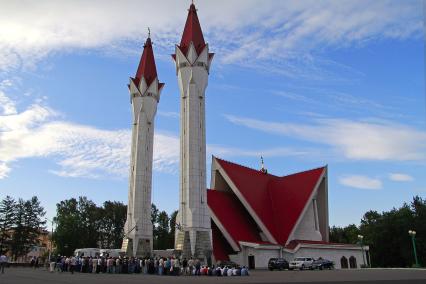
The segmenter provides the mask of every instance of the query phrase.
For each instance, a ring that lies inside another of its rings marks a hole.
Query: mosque
[[[336,268],[356,268],[369,263],[368,245],[329,243],[328,178],[326,166],[284,176],[276,176],[268,172],[262,164],[262,169],[253,169],[213,156],[211,164],[211,184],[208,190],[206,184],[205,92],[214,55],[205,41],[195,6],[191,3],[180,43],[175,46],[175,53],[171,56],[175,64],[180,94],[180,162],[179,209],[176,221],[175,252],[179,257],[197,258],[207,263],[222,261],[230,261],[253,268],[266,268],[269,258],[283,257],[290,261],[296,257],[324,258],[334,261]],[[164,84],[159,83],[151,40],[148,36],[135,77],[130,79],[128,85],[133,114],[132,137],[127,218],[122,250],[132,256],[150,256],[153,251],[151,215],[151,200],[154,124],[157,107]]]

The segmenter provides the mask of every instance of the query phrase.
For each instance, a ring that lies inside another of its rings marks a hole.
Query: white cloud
[[[2,91],[12,86],[13,85],[11,80],[7,79],[6,80],[0,81],[0,115],[7,115],[16,114],[16,108],[15,103]]]
[[[0,179],[6,178],[7,177],[9,172],[10,172],[10,168],[8,167],[6,163],[2,162],[0,162]]]
[[[172,112],[162,111],[158,111],[157,114],[164,117],[173,118],[179,118],[180,114],[177,112]]]
[[[283,147],[263,149],[253,150],[249,150],[240,148],[226,147],[218,145],[207,145],[207,149],[208,155],[213,155],[224,158],[229,157],[241,156],[252,157],[261,157],[259,156],[268,157],[276,157],[303,156],[307,156],[312,154],[313,150],[309,149],[304,150],[296,149],[289,147]]]
[[[46,158],[52,160],[58,165],[56,169],[46,169],[52,173],[63,177],[108,178],[127,178],[129,169],[130,151],[130,129],[107,130],[85,125],[77,124],[61,120],[57,112],[46,106],[42,100],[31,105],[21,112],[16,110],[14,114],[0,114],[0,179],[6,178],[12,169],[14,163],[20,160],[28,158]],[[154,137],[154,146],[153,165],[154,171],[170,173],[177,173],[179,158],[179,139],[176,135],[164,133],[157,131]],[[309,152],[288,148],[281,148],[250,150],[231,148],[220,145],[207,145],[208,154],[220,155],[222,157],[245,156],[296,156],[307,155]],[[5,98],[15,106],[15,102],[5,95]]]
[[[407,174],[401,173],[390,173],[389,175],[389,179],[393,181],[404,182],[413,181],[414,179],[413,177]]]
[[[2,92],[4,97],[13,107],[14,111],[0,113],[0,179],[7,177],[11,170],[12,164],[18,160],[33,157],[47,157],[56,161],[58,168],[49,171],[61,176],[78,177],[89,177],[94,178],[102,176],[126,177],[128,173],[130,146],[130,130],[104,130],[89,126],[76,124],[59,120],[56,112],[39,101],[31,105],[21,112],[17,111],[14,102]],[[174,171],[178,162],[179,138],[157,132],[154,139],[154,170],[169,172]]]
[[[314,71],[324,64],[309,55],[309,51],[345,46],[355,43],[362,44],[367,41],[384,38],[403,39],[409,37],[422,37],[422,26],[421,1],[319,1],[309,0],[299,1],[222,0],[218,1],[200,1],[197,5],[202,24],[207,40],[211,42],[212,48],[221,58],[221,62],[246,64],[261,63],[267,60],[270,68],[290,76],[308,69]],[[2,1],[2,13],[8,16],[0,18],[0,69],[5,70],[33,66],[36,62],[54,52],[73,52],[77,49],[105,48],[109,50],[126,50],[129,45],[139,44],[147,34],[146,27],[151,27],[153,38],[157,48],[164,50],[163,54],[169,54],[178,40],[183,28],[188,3],[173,0],[163,1],[117,1],[99,0],[85,1],[81,0],[67,1],[42,0],[21,2],[9,1]],[[274,68],[269,65],[274,62],[283,63],[285,68]],[[302,61],[305,68],[296,68]]]
[[[350,187],[361,189],[371,189],[375,190],[383,188],[382,187],[382,183],[380,179],[372,178],[366,176],[358,175],[350,175],[339,178],[340,185],[341,184]]]
[[[426,160],[426,132],[404,125],[387,121],[356,121],[344,119],[315,119],[312,124],[284,123],[263,121],[249,118],[226,115],[225,117],[231,122],[235,124],[262,131],[286,136],[319,144],[327,145],[340,154],[349,159],[358,160],[397,160],[401,161],[416,160]]]

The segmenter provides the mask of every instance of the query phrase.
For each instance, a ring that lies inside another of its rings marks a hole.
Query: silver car
[[[314,259],[311,257],[298,257],[289,263],[289,268],[290,270],[297,269],[303,270],[306,269],[313,269],[313,265]]]

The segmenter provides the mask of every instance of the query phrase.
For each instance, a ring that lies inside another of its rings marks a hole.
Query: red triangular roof
[[[186,54],[191,42],[193,43],[198,55],[200,54],[206,45],[204,39],[202,31],[199,20],[197,15],[197,11],[194,4],[191,3],[186,22],[179,47],[184,54]]]
[[[144,48],[138,68],[134,79],[135,84],[138,86],[142,76],[144,77],[146,82],[149,87],[151,83],[152,83],[157,76],[157,72],[156,67],[153,51],[151,40],[148,36],[145,45],[144,43]]]
[[[226,240],[221,232],[214,222],[211,222],[212,235],[213,251],[214,256],[217,262],[218,261],[229,261],[229,255],[235,253],[231,246],[229,244]]]
[[[253,242],[257,243],[262,242],[256,223],[252,219],[244,207],[234,194],[216,190],[208,190],[207,193],[208,206],[214,213],[235,243],[239,246],[239,241]]]
[[[279,177],[233,163],[216,158],[220,165],[235,185],[248,204],[253,210],[263,224],[279,244],[285,244],[315,187],[324,170],[324,167],[287,176]]]
[[[222,160],[217,159],[220,165],[238,189],[251,207],[271,233],[273,236],[277,235],[274,223],[274,213],[271,206],[271,201],[267,191],[267,186],[272,176],[272,175],[262,173],[261,171],[248,168],[237,164]]]
[[[286,176],[276,179],[272,179],[268,185],[268,192],[270,197],[272,209],[274,213],[275,226],[277,229],[275,238],[279,243],[284,244],[286,243],[288,238],[311,195],[323,172],[324,168],[319,168]]]

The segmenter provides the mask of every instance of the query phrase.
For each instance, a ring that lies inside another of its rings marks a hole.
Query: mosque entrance
[[[249,255],[248,258],[248,265],[249,269],[255,269],[255,259],[254,255]]]

